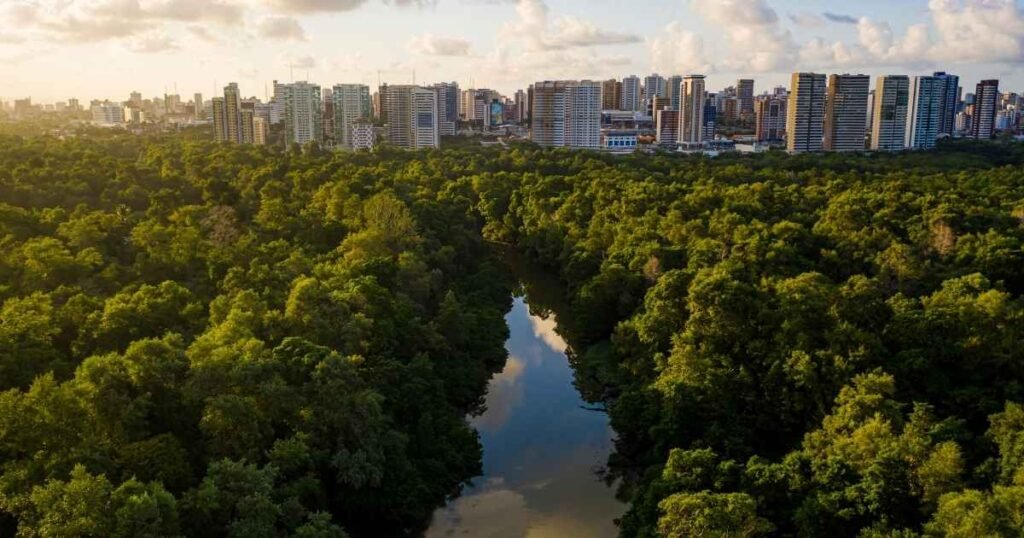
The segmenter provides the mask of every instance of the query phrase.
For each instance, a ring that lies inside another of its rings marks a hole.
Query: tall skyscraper
[[[904,75],[891,75],[878,78],[876,85],[876,91],[874,118],[871,147],[873,150],[890,151],[898,151],[905,148],[909,98],[909,78]]]
[[[936,76],[916,76],[911,79],[908,110],[908,122],[906,132],[905,147],[911,149],[931,149],[935,147],[936,142],[943,119],[943,112],[942,108],[946,89],[946,81]]]
[[[393,146],[406,149],[440,148],[440,132],[438,122],[439,118],[437,100],[437,92],[432,88],[424,88],[413,85],[389,85],[382,88],[382,106],[388,119],[388,129],[389,141]]]
[[[284,100],[285,146],[295,144],[304,145],[312,141],[323,143],[322,108],[321,102],[322,93],[319,85],[306,82],[297,82],[285,85]]]
[[[520,124],[526,123],[529,115],[529,102],[527,92],[523,90],[517,90],[515,93],[515,107],[516,111],[515,116],[516,121]]]
[[[620,104],[619,109],[626,111],[637,111],[641,110],[641,97],[642,91],[640,78],[636,76],[630,76],[623,79],[621,83],[622,87]]]
[[[254,125],[255,115],[255,107],[256,101],[248,99],[240,101],[240,143],[251,144],[255,142],[255,129]]]
[[[680,113],[679,142],[685,144],[695,144],[704,142],[705,120],[705,77],[701,75],[691,75],[684,78],[680,100]]]
[[[461,95],[458,84],[454,82],[448,83],[438,83],[433,85],[438,97],[439,129],[442,136],[455,136],[459,119],[459,102]]]
[[[600,82],[584,81],[551,81],[539,82],[533,85],[534,90],[531,137],[538,144],[548,147],[564,147],[596,149],[600,147],[601,108],[602,102],[602,86]]]
[[[678,75],[670,77],[667,81],[667,89],[670,109],[678,111],[680,104],[680,99],[682,88],[683,77]]]
[[[759,142],[783,141],[785,137],[787,100],[785,97],[763,96],[755,100],[755,113],[756,119],[755,136]]]
[[[271,102],[272,104],[270,119],[270,124],[277,124],[283,122],[285,118],[286,84],[273,80],[273,86],[274,94]]]
[[[223,97],[214,97],[212,100],[212,119],[214,128],[215,140],[218,142],[228,142],[226,127],[225,116],[225,103]]]
[[[829,78],[826,103],[823,150],[844,152],[851,151],[863,151],[865,147],[865,129],[870,79],[868,75],[832,74]]]
[[[667,86],[667,82],[665,78],[655,73],[644,78],[644,109],[653,116],[654,112],[652,105],[656,99],[665,99],[668,97]]]
[[[238,143],[242,142],[241,133],[241,97],[237,83],[230,83],[224,89],[224,121],[225,125],[226,141],[234,143]]]
[[[825,74],[805,73],[794,73],[791,79],[790,96],[787,106],[787,120],[786,124],[787,144],[787,150],[792,153],[811,152],[821,151],[823,146],[824,119],[826,96],[826,78]]]
[[[737,81],[736,90],[736,96],[738,103],[735,119],[740,119],[753,118],[754,114],[754,101],[755,81],[752,79],[741,79]]]
[[[353,134],[353,127],[358,120],[370,120],[372,114],[371,107],[369,87],[365,85],[355,84],[338,84],[333,87],[332,96],[333,121],[334,127],[334,138],[336,147],[347,149],[355,149]]]
[[[602,82],[602,110],[615,110],[619,109],[621,98],[621,82],[614,79],[610,79]]]
[[[995,123],[1000,96],[998,80],[982,80],[977,86],[974,101],[974,111],[971,128],[971,137],[977,139],[992,139],[995,134]]]
[[[204,108],[203,97],[201,93],[195,93],[193,97],[193,112],[194,118],[199,119],[204,118]]]
[[[264,116],[255,116],[253,123],[253,143],[257,145],[267,145],[269,134],[269,119]]]
[[[959,76],[948,74],[944,72],[937,72],[933,75],[943,83],[943,89],[940,104],[940,109],[941,115],[939,129],[939,135],[946,136],[951,136],[954,134],[956,117],[959,112],[960,89],[959,88]]]

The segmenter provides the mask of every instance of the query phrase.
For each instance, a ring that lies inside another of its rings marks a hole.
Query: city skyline
[[[3,100],[31,97],[38,102],[113,98],[135,89],[147,97],[167,93],[214,93],[228,82],[238,82],[244,96],[270,97],[272,80],[310,80],[328,87],[336,83],[377,84],[378,79],[393,84],[456,81],[464,88],[495,88],[507,95],[538,80],[623,78],[629,76],[706,74],[709,87],[725,87],[739,78],[757,78],[759,91],[788,81],[792,71],[869,74],[926,74],[942,69],[958,72],[965,88],[990,77],[1001,79],[1004,89],[1024,88],[1024,15],[1015,0],[917,0],[895,3],[871,0],[852,5],[830,0],[812,4],[790,0],[597,0],[591,3],[566,0],[215,0],[14,0],[0,7],[0,76],[6,83],[0,91]],[[102,62],[81,59],[102,56]],[[593,9],[596,2],[608,9]]]

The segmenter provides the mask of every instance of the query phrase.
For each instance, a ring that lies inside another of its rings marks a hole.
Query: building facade
[[[960,91],[959,86],[959,76],[948,74],[944,72],[935,72],[934,77],[940,80],[942,84],[942,90],[940,102],[940,115],[939,136],[953,136],[956,130],[956,117],[959,112]]]
[[[602,83],[587,81],[545,81],[533,84],[534,93],[532,111],[531,139],[540,145],[547,147],[562,147],[596,149],[601,146],[601,125]]]
[[[322,106],[321,102],[322,94],[320,86],[306,82],[297,82],[285,85],[284,103],[285,143],[287,147],[293,144],[303,145],[311,142],[323,143]]]
[[[678,131],[680,144],[695,144],[704,142],[705,120],[705,77],[701,75],[692,75],[684,78],[680,100],[680,112],[679,116],[680,124]]]
[[[371,120],[372,108],[369,86],[360,84],[338,84],[332,88],[332,106],[335,147],[350,150],[355,149],[353,134],[353,127],[356,122],[362,120]]]
[[[779,142],[785,140],[787,99],[785,97],[763,96],[755,100],[755,115],[756,119],[755,130],[756,139],[760,142]]]
[[[815,152],[821,151],[823,146],[825,104],[826,100],[826,78],[825,74],[807,73],[794,73],[791,78],[790,95],[787,105],[787,120],[786,124],[787,150],[792,153]]]
[[[619,110],[632,111],[640,111],[642,107],[642,103],[641,99],[642,95],[641,81],[639,77],[635,76],[630,76],[625,78],[621,82],[621,94]]]
[[[906,132],[905,147],[909,149],[922,150],[934,148],[942,127],[944,95],[946,88],[945,81],[938,77],[932,76],[916,76],[911,79],[908,109],[908,122]]]
[[[898,151],[905,148],[909,98],[909,77],[902,75],[881,76],[877,81],[875,92],[875,107],[871,141],[871,149],[879,151]]]
[[[974,112],[972,116],[971,137],[977,139],[992,139],[995,134],[995,124],[1000,96],[998,80],[982,80],[976,87],[974,103]]]
[[[870,80],[868,75],[834,74],[829,77],[826,102],[823,149],[827,151],[847,152],[852,151],[863,151],[865,147],[865,130]]]

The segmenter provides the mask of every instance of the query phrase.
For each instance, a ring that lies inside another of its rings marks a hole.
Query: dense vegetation
[[[572,345],[579,386],[591,400],[607,402],[619,439],[611,467],[632,507],[622,522],[623,536],[1020,536],[1024,518],[1024,147],[992,144],[954,144],[934,153],[872,156],[623,157],[522,147],[349,155],[210,145],[180,137],[96,136],[86,140],[0,138],[0,385],[0,493],[6,528],[26,536],[385,536],[418,533],[435,507],[479,470],[479,444],[461,415],[478,407],[486,378],[502,363],[509,284],[483,240],[511,244],[560,276],[571,303],[572,317],[559,316]]]
[[[492,175],[476,180],[489,236],[517,244],[562,275],[576,310],[569,327],[581,384],[594,399],[607,399],[619,440],[613,467],[625,479],[622,493],[633,505],[622,523],[623,536],[1020,536],[1024,525],[1024,382],[1024,168],[1024,147],[968,144],[945,147],[938,154],[729,158],[713,161],[637,157],[619,160],[568,153],[535,154],[526,174]]]
[[[0,535],[30,537],[128,537],[145,536],[328,537],[414,534],[428,522],[431,511],[480,470],[480,446],[462,416],[478,405],[488,377],[504,363],[510,285],[493,264],[466,203],[436,175],[410,174],[402,157],[338,159],[313,151],[276,154],[252,148],[108,135],[97,140],[0,139],[0,386]]]

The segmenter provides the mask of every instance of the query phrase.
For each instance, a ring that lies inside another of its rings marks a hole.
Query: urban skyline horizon
[[[919,74],[942,70],[958,72],[966,82],[998,77],[1006,88],[1024,88],[1024,13],[1018,0],[865,0],[854,5],[838,0],[801,1],[791,0],[576,0],[9,0],[0,6],[0,75],[3,99],[25,98],[53,102],[73,96],[85,100],[110,98],[133,89],[150,96],[171,93],[175,83],[182,93],[210,93],[230,81],[238,82],[248,95],[265,96],[271,80],[362,83],[428,81],[457,81],[461,87],[491,88],[507,94],[541,80],[603,80],[628,74],[706,74],[709,87],[723,87],[739,77],[755,77],[768,88],[787,82],[790,72],[884,74]]]
[[[636,76],[642,81],[649,76],[658,76],[668,79],[673,77],[704,76],[707,93],[715,93],[735,86],[739,80],[755,80],[755,95],[765,95],[780,87],[789,89],[789,79],[793,73],[810,73],[826,75],[866,75],[872,80],[885,76],[926,76],[942,72],[958,74],[954,71],[935,70],[928,72],[886,73],[880,76],[857,72],[797,71],[784,75],[787,80],[777,83],[759,84],[761,79],[755,76],[741,76],[723,81],[717,85],[707,81],[715,80],[712,76],[698,73],[632,73],[618,77],[605,78],[577,79],[562,78],[537,80],[523,87],[506,90],[486,85],[468,86],[457,80],[434,80],[414,82],[410,81],[401,82],[382,81],[381,84],[394,85],[414,85],[428,87],[441,83],[456,83],[461,90],[495,90],[504,97],[513,97],[517,91],[525,91],[534,83],[557,81],[585,81],[602,82],[613,80],[620,82],[627,77]],[[125,91],[120,95],[83,96],[67,95],[51,100],[39,100],[33,95],[0,95],[0,102],[9,106],[16,100],[29,98],[36,105],[50,105],[76,99],[83,105],[95,101],[128,102],[126,97],[137,91],[144,99],[163,98],[174,95],[190,98],[198,93],[204,95],[204,102],[208,102],[210,97],[220,94],[228,84],[238,84],[242,98],[253,98],[269,101],[273,96],[273,82],[288,84],[305,82],[317,85],[324,89],[330,89],[335,85],[354,84],[366,85],[373,92],[377,92],[380,86],[356,81],[336,81],[324,83],[314,79],[298,78],[294,80],[273,79],[266,82],[260,94],[246,92],[244,84],[234,80],[218,81],[208,90],[181,89],[152,93],[134,88]],[[960,76],[961,87],[964,94],[971,93],[969,89],[986,80],[998,80],[1003,91],[1014,92],[1013,88],[1007,87],[1005,81],[996,76],[983,77],[973,81]],[[1019,91],[1024,95],[1024,86]]]

